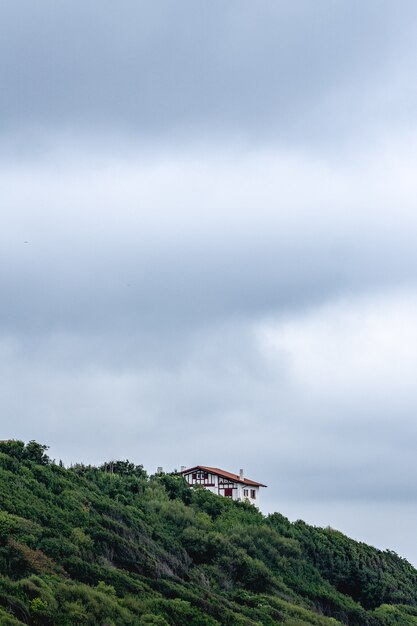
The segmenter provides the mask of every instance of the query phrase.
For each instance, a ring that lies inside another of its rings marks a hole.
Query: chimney
[[[163,467],[159,466],[158,468],[157,466],[157,472],[155,473],[159,474],[162,474],[163,472]]]
[[[185,471],[186,470],[186,466],[181,466],[181,473]]]
[[[239,472],[240,476],[240,480],[243,481],[244,479],[244,470],[242,469],[241,468]]]

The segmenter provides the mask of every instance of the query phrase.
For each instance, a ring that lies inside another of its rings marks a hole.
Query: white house
[[[260,488],[267,486],[263,484],[244,477],[244,473],[242,469],[238,475],[216,468],[204,466],[198,466],[187,469],[183,466],[180,472],[184,477],[190,486],[199,485],[204,487],[215,494],[231,498],[238,501],[247,501],[259,508],[259,502]]]

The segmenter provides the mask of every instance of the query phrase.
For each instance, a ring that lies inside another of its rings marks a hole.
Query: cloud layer
[[[415,109],[414,70],[417,8],[412,0],[403,0],[398,6],[386,1],[334,3],[329,0],[292,2],[263,0],[260,6],[248,1],[197,3],[157,0],[152,3],[128,0],[117,8],[110,2],[76,0],[69,5],[43,0],[31,6],[21,0],[5,0],[0,27],[0,57],[5,60],[1,70],[3,88],[0,109],[1,129],[4,135],[32,130],[42,142],[44,130],[132,134],[148,143],[211,138],[237,137],[252,142],[281,142],[290,147],[297,145],[320,147],[368,138],[386,126],[407,125]]]

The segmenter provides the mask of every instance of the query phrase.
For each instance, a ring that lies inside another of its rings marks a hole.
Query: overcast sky
[[[0,399],[3,438],[35,439],[50,445],[51,456],[69,462],[99,463],[112,458],[129,458],[152,472],[160,465],[168,470],[198,464],[218,466],[266,483],[262,508],[319,525],[330,525],[379,547],[394,549],[417,565],[417,243],[417,2],[306,0],[164,0],[111,2],[107,0],[1,0],[0,5]]]

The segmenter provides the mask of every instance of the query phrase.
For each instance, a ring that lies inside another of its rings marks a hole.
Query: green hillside
[[[200,488],[191,490],[180,477],[169,475],[148,477],[142,468],[125,461],[98,468],[80,465],[67,469],[50,461],[42,445],[15,441],[0,443],[0,624],[7,626],[26,624],[60,626],[88,625],[189,626],[272,626],[278,624],[289,626],[335,626],[340,623],[354,626],[417,625],[417,572],[409,563],[392,552],[383,552],[352,540],[337,531],[312,527],[301,522],[291,523],[278,513],[265,517],[250,505],[215,496]]]

